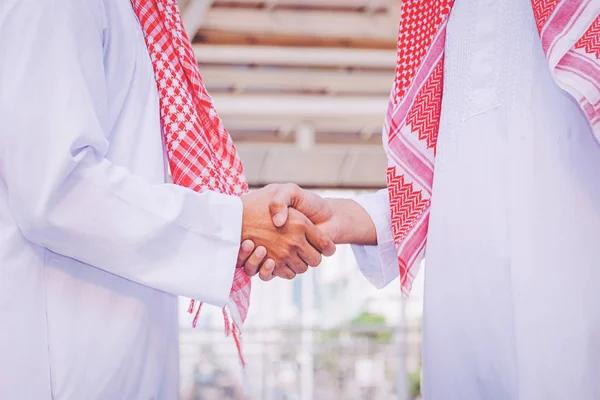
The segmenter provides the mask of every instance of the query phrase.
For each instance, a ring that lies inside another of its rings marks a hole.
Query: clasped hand
[[[239,253],[237,267],[244,268],[245,273],[250,276],[259,275],[261,279],[267,281],[276,276],[286,279],[292,279],[298,274],[306,272],[310,266],[318,266],[322,260],[322,256],[332,256],[336,250],[334,242],[336,234],[334,212],[329,202],[316,194],[302,189],[295,184],[273,184],[243,196],[242,242]]]

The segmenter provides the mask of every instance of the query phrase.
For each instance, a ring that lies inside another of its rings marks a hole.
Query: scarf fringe
[[[239,358],[243,369],[245,370],[246,368],[246,363],[244,358],[243,355],[241,339],[241,332],[235,323],[234,322],[232,331],[232,335],[234,339],[238,353]]]
[[[244,374],[246,373],[246,368],[247,364],[243,355],[242,332],[242,328],[235,318],[229,315],[227,311],[228,306],[222,307],[222,312],[224,320],[224,332],[226,337],[233,336],[239,358]],[[203,302],[198,302],[198,304],[192,324],[193,328],[196,328]],[[196,301],[192,299],[188,308],[188,314],[194,314],[194,312]]]
[[[231,333],[231,328],[230,319],[227,313],[226,307],[223,307],[222,310],[224,321],[224,327],[225,331],[224,332],[226,337],[228,337]]]
[[[196,328],[199,317],[199,315],[203,305],[203,302],[199,302],[199,304],[196,313],[192,322],[192,324],[193,328]],[[193,304],[191,304],[190,307],[191,308],[187,311],[191,310],[190,314],[191,313],[193,313]],[[192,301],[193,303],[193,300]]]

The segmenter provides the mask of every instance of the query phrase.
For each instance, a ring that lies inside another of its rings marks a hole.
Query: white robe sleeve
[[[398,259],[393,235],[390,212],[389,200],[387,189],[371,194],[360,196],[354,199],[354,200],[365,209],[373,221],[376,226],[378,246],[362,246],[352,245],[354,254],[362,274],[377,288],[383,288],[399,276]]]
[[[13,17],[0,18],[0,58],[0,184],[6,185],[12,215],[25,237],[32,242],[53,252],[85,263],[84,268],[96,267],[135,282],[169,293],[191,297],[219,306],[228,302],[241,236],[242,205],[240,199],[212,192],[202,194],[170,184],[151,184],[105,158],[109,148],[108,105],[103,59],[103,20],[87,7],[94,2],[63,0],[45,2],[23,0],[12,3]]]

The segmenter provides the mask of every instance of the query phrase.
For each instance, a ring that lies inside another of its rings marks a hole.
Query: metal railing
[[[266,400],[297,400],[304,399],[327,400],[388,400],[402,398],[413,398],[418,395],[418,379],[421,348],[419,327],[401,330],[393,327],[353,327],[331,330],[311,329],[309,333],[301,328],[290,327],[247,331],[244,335],[244,355],[248,365],[247,374],[249,397],[244,396],[243,378],[236,350],[232,340],[224,337],[222,330],[198,331],[185,329],[181,331],[181,400],[239,400],[248,398]],[[302,375],[307,373],[311,373],[310,380]]]

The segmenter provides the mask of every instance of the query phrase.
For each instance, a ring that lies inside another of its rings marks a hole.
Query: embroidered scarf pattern
[[[174,183],[199,192],[210,190],[237,196],[244,194],[248,189],[243,173],[243,169],[230,136],[217,114],[200,76],[196,59],[182,22],[176,0],[131,0],[134,11],[140,23],[153,67],[160,100],[160,118],[169,165]],[[226,334],[233,334],[243,367],[246,365],[241,351],[241,331],[249,305],[251,282],[241,269],[236,269],[228,307],[230,315],[223,309]],[[189,312],[195,314],[193,325],[197,322],[202,303],[191,300]]]
[[[435,157],[443,94],[444,51],[447,24],[454,0],[403,0],[398,41],[398,54],[395,80],[390,99],[383,132],[384,144],[388,158],[387,178],[393,231],[398,257],[402,293],[408,296],[426,245],[434,171]],[[532,0],[533,11],[545,54],[551,71],[557,83],[578,101],[588,120],[596,137],[600,140],[600,3],[596,0]]]

